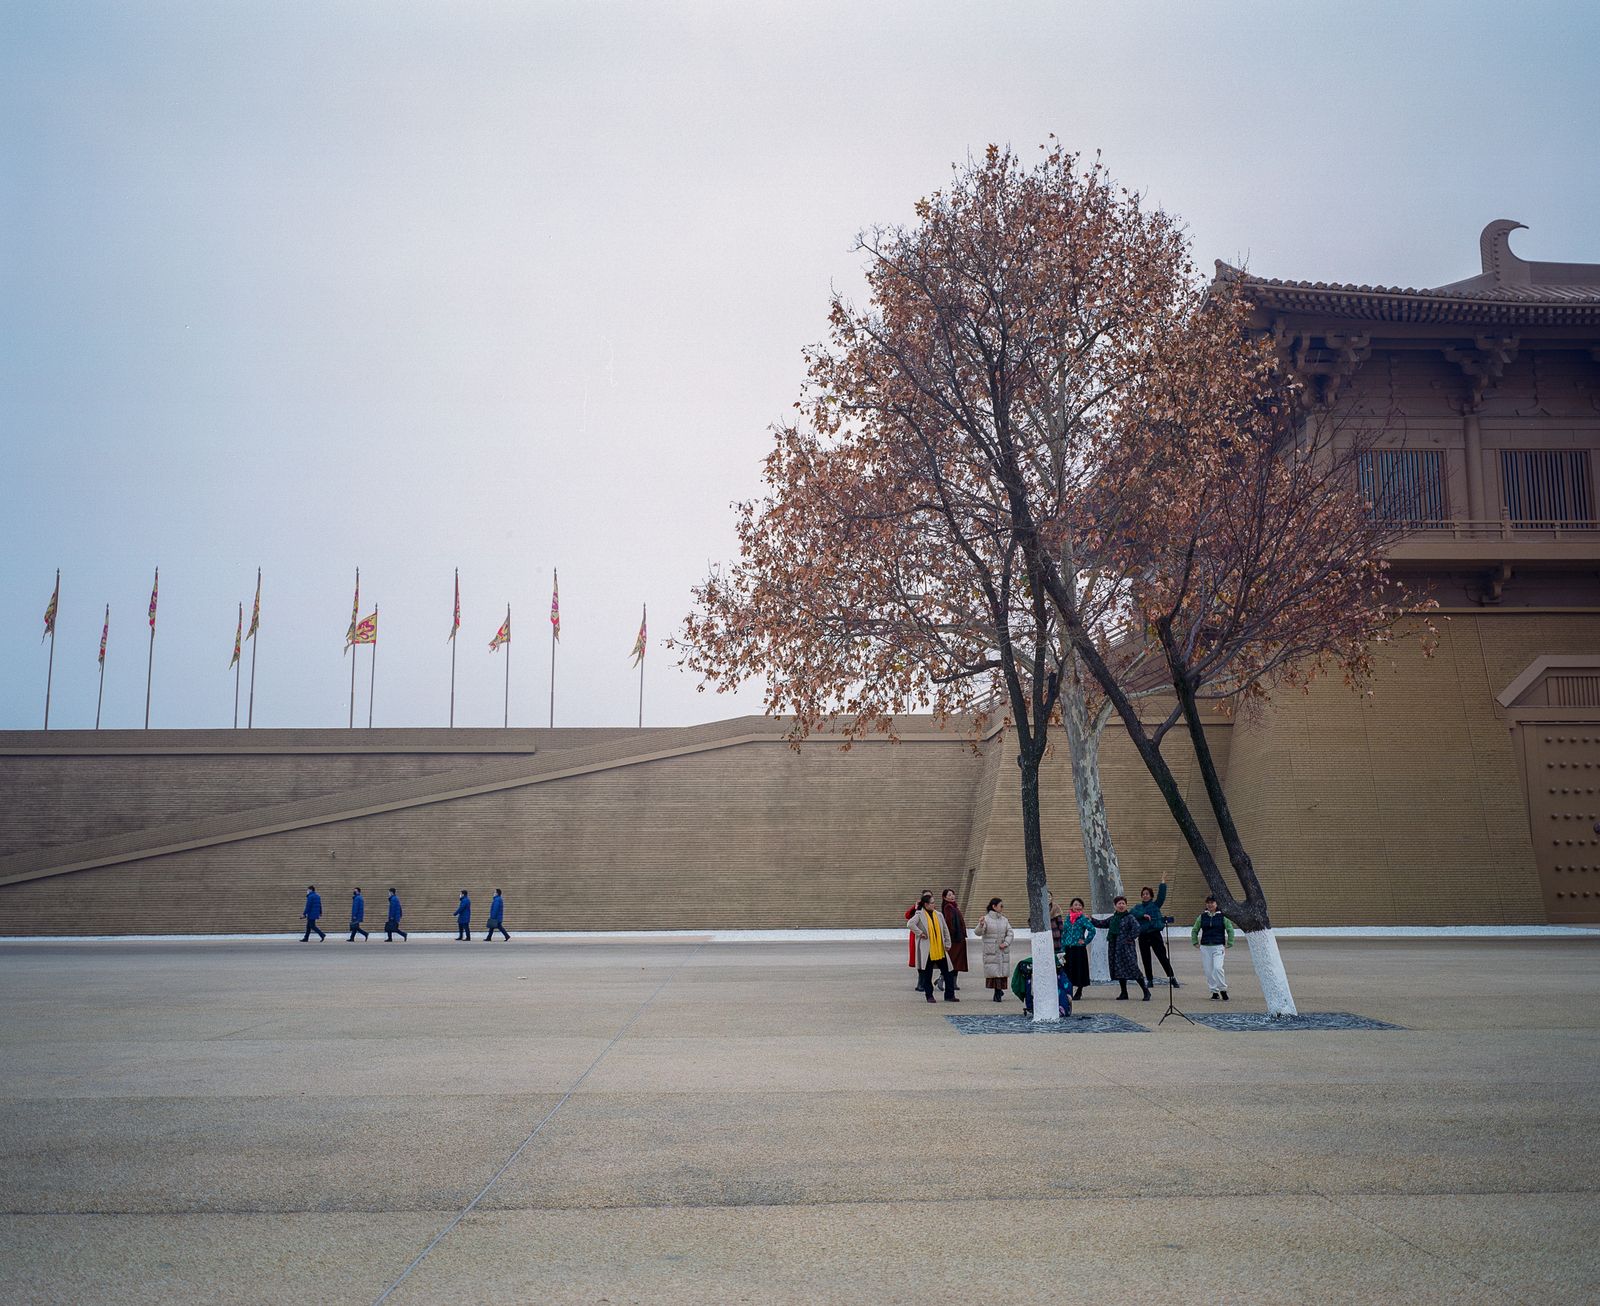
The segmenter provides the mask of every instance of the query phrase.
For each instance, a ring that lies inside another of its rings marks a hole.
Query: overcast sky
[[[446,724],[452,569],[463,573],[456,724],[500,724],[503,659],[486,645],[513,605],[512,724],[546,723],[551,571],[560,567],[564,631],[557,670],[557,725],[623,725],[635,720],[637,681],[628,659],[644,602],[651,608],[645,723],[684,724],[757,709],[759,695],[704,696],[659,645],[687,611],[689,587],[733,548],[731,501],[755,494],[770,423],[785,417],[802,381],[801,348],[822,337],[829,291],[860,284],[853,236],[867,224],[901,221],[956,161],[994,141],[1030,150],[1053,132],[1188,222],[1198,260],[1243,260],[1263,275],[1429,286],[1477,273],[1477,232],[1496,216],[1526,222],[1514,245],[1523,258],[1600,262],[1599,6],[1588,4],[920,4],[294,3],[0,4],[0,729],[39,726],[47,674],[41,622],[57,566],[63,572],[51,726],[93,725],[101,612],[112,605],[104,725],[143,723],[151,569],[162,567],[152,720],[159,727],[228,727],[232,718],[231,650],[237,606],[265,570],[256,724],[330,727],[347,721],[350,665],[341,652],[357,565],[364,609],[381,608],[376,724]]]

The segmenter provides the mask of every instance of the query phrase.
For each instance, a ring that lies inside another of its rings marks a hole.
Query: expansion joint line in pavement
[[[672,980],[706,946],[702,943],[694,947],[670,972],[617,1031],[560,1099],[535,1126],[472,1199],[424,1248],[418,1255],[375,1301],[374,1306],[382,1306],[428,1256],[479,1204],[494,1187],[503,1175],[532,1143]]]

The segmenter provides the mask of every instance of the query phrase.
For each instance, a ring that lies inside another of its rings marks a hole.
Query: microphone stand
[[[1158,1021],[1158,1028],[1169,1016],[1176,1015],[1192,1025],[1197,1023],[1175,1005],[1175,988],[1169,978],[1169,1000],[1167,1010]],[[1170,944],[1170,925],[1174,919],[1169,916],[1163,916],[1163,941],[1166,948],[1169,964],[1172,956]]]

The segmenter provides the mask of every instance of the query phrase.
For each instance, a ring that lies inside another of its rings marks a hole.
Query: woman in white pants
[[[1234,928],[1232,922],[1217,910],[1217,901],[1212,895],[1205,898],[1205,909],[1197,918],[1191,929],[1192,945],[1200,949],[1203,972],[1212,1000],[1229,1001],[1225,973],[1225,950],[1234,943]]]

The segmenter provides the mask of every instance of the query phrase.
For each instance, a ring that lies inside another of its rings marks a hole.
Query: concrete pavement
[[[363,942],[326,941],[0,944],[0,1301],[433,1302],[924,1301],[1004,1283],[1015,1300],[1590,1301],[1600,1294],[1600,1135],[1600,940],[1284,941],[1285,956],[1302,1010],[1347,1011],[1404,1026],[1401,1030],[1226,1033],[1171,1022],[1149,1034],[963,1037],[942,1016],[994,1010],[975,978],[958,1006],[929,1006],[913,993],[902,946],[881,943]],[[1153,1028],[1163,1003],[1118,1002],[1096,989],[1083,1009],[1122,1014]],[[1243,948],[1229,957],[1235,1009],[1261,1005]],[[1209,1008],[1191,949],[1176,948],[1184,1004]]]

